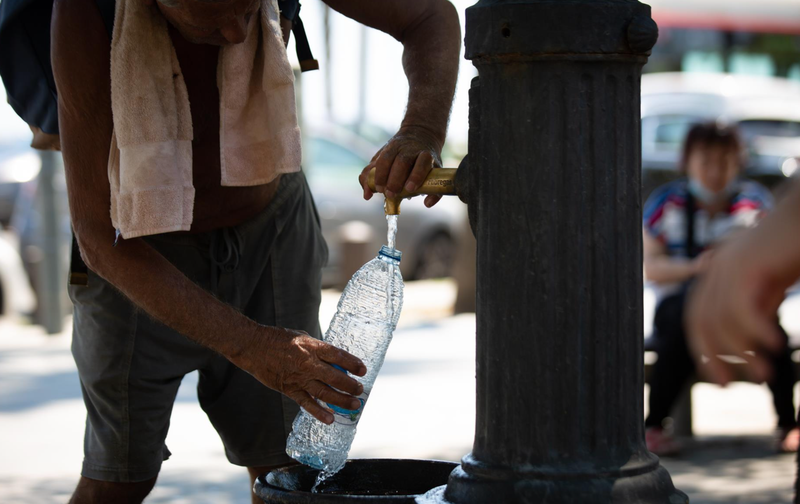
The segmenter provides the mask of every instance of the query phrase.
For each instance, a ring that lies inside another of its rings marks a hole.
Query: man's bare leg
[[[140,504],[150,492],[154,486],[156,481],[156,477],[142,482],[128,483],[107,482],[81,477],[76,489],[71,498],[68,504],[102,504],[106,503],[125,504]]]
[[[253,489],[256,478],[261,475],[282,467],[286,467],[296,465],[298,464],[295,462],[291,463],[273,466],[249,467],[247,468],[250,476],[250,488],[251,494],[252,504],[264,504],[263,500],[262,500],[254,494]]]

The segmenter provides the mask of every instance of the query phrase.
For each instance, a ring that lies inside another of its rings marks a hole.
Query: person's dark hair
[[[679,168],[682,173],[686,173],[689,157],[693,150],[699,147],[708,148],[718,147],[735,153],[741,157],[743,153],[743,145],[738,130],[735,126],[720,125],[713,122],[694,125],[689,131],[684,142]]]

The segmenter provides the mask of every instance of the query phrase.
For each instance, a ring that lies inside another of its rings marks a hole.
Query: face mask
[[[692,195],[705,205],[711,205],[720,202],[731,195],[736,185],[736,180],[731,181],[727,186],[720,191],[715,192],[708,189],[697,180],[690,178],[688,188]]]

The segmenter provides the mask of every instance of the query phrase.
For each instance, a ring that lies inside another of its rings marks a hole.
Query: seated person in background
[[[772,197],[765,188],[754,182],[739,179],[742,163],[742,146],[736,130],[711,123],[693,126],[684,143],[680,169],[687,177],[667,184],[653,192],[645,206],[643,222],[643,243],[645,278],[655,285],[658,303],[654,320],[654,335],[658,359],[654,366],[649,397],[649,415],[645,422],[647,447],[653,454],[666,455],[677,453],[678,446],[672,437],[664,431],[662,424],[687,381],[695,371],[695,365],[687,346],[683,318],[687,287],[698,275],[702,275],[714,258],[714,246],[729,238],[739,230],[754,226],[772,207]],[[781,353],[773,356],[774,374],[768,383],[778,417],[778,450],[783,451],[797,451],[800,435],[795,418],[793,400],[793,370],[790,351],[786,345]],[[781,333],[787,342],[786,333],[781,329]]]

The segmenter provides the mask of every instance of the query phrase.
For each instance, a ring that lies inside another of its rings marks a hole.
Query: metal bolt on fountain
[[[457,193],[468,205],[470,222],[477,239],[476,431],[472,453],[463,458],[460,465],[414,460],[354,460],[344,468],[337,495],[308,493],[316,472],[303,466],[282,469],[258,478],[255,491],[266,503],[383,502],[467,503],[686,504],[689,498],[675,488],[668,473],[645,448],[643,426],[643,386],[640,161],[640,72],[658,35],[648,6],[632,0],[482,0],[467,10],[466,55],[479,70],[470,90],[469,156],[455,172],[435,172],[429,185],[439,193]],[[399,200],[387,202],[387,213],[399,213]]]

